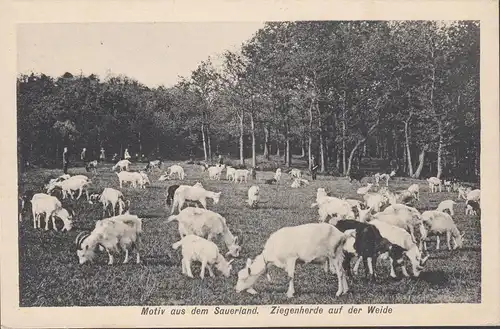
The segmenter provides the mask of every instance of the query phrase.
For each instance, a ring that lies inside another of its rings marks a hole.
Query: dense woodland
[[[430,21],[305,21],[301,22],[269,22],[236,52],[227,51],[221,55],[223,65],[215,65],[213,59],[207,58],[187,77],[180,77],[176,86],[151,88],[127,76],[78,76],[67,73],[59,77],[51,77],[41,73],[20,75],[17,82],[18,130],[19,160],[41,166],[60,165],[63,147],[67,146],[75,158],[83,146],[96,158],[101,145],[109,156],[128,148],[131,154],[144,154],[147,158],[180,159],[198,158],[209,162],[218,154],[238,159],[242,165],[255,166],[260,159],[279,156],[284,166],[292,166],[297,156],[316,156],[322,172],[345,174],[357,168],[361,158],[376,158],[396,161],[401,171],[410,176],[446,175],[450,170],[463,178],[478,179],[480,145],[479,22],[465,21],[442,24]]]

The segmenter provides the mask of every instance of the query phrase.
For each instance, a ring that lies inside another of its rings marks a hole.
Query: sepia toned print
[[[16,87],[17,191],[4,195],[18,200],[16,219],[5,226],[4,244],[16,251],[1,263],[17,286],[6,286],[12,299],[2,304],[8,315],[3,324],[14,327],[41,326],[147,326],[254,325],[403,324],[410,314],[422,314],[414,324],[493,323],[496,285],[489,282],[497,274],[483,251],[496,250],[495,229],[494,186],[489,186],[495,153],[484,147],[497,144],[485,114],[493,104],[484,91],[485,79],[493,81],[482,64],[493,56],[484,49],[484,38],[491,35],[491,23],[477,15],[401,17],[379,15],[372,18],[295,16],[278,18],[251,16],[253,20],[192,19],[134,22],[25,22],[15,24]]]
[[[18,79],[18,122],[21,218],[19,228],[20,306],[181,305],[384,303],[478,303],[481,299],[479,38],[481,25],[476,21],[292,21],[257,24],[239,43],[203,58],[187,75],[169,79],[170,85],[148,85],[126,73],[68,72],[56,77],[47,72],[20,72]],[[113,53],[122,64],[127,56],[138,55],[134,37],[107,41],[119,31],[164,31],[164,40],[153,40],[164,48],[184,47],[205,52],[202,30],[245,29],[237,23],[162,24],[82,24],[66,27],[60,39],[73,33],[81,39],[74,46],[106,57]],[[20,66],[27,62],[48,67],[54,59],[37,62],[29,48],[42,48],[63,26],[48,27],[20,26]],[[165,70],[161,75],[142,74],[151,79],[173,74]],[[71,60],[85,66],[83,57]],[[130,48],[128,55],[116,50]]]

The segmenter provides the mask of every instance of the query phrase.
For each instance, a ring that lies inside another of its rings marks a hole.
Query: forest
[[[480,134],[479,23],[474,21],[298,21],[293,22],[268,22],[236,51],[224,51],[216,60],[207,57],[188,77],[180,77],[175,86],[149,87],[131,77],[121,75],[97,76],[66,73],[56,78],[37,72],[19,74],[17,82],[18,159],[21,169],[28,162],[34,166],[51,167],[60,166],[63,147],[67,146],[75,159],[84,146],[97,159],[101,147],[105,148],[108,157],[115,153],[122,155],[125,148],[148,159],[159,158],[176,160],[199,159],[209,162],[219,154],[237,160],[241,166],[257,166],[271,157],[290,168],[299,156],[309,161],[313,154],[318,160],[319,172],[345,175],[359,167],[363,159],[394,160],[405,175],[417,178],[428,176],[442,177],[451,171],[465,180],[479,180]]]

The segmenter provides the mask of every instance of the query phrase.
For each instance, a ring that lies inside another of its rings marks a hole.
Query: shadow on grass
[[[418,278],[413,278],[413,280],[420,280],[435,286],[443,287],[449,284],[449,275],[448,273],[441,270],[436,270],[434,271],[429,271],[421,272]]]

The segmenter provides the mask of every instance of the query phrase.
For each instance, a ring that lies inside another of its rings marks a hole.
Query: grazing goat
[[[439,250],[440,241],[439,239],[439,235],[446,234],[447,244],[449,250],[452,250],[450,243],[451,238],[453,238],[454,245],[453,249],[461,248],[463,245],[464,235],[460,233],[457,227],[452,218],[449,214],[440,211],[434,210],[422,212],[423,221],[428,233],[427,232],[427,236],[436,236],[436,250]],[[424,250],[428,249],[424,240]]]
[[[358,194],[362,195],[366,194],[370,190],[373,185],[372,183],[368,183],[367,186],[362,187],[358,188],[357,193]]]
[[[458,192],[458,198],[460,199],[467,200],[467,198],[468,194],[473,190],[469,187],[465,188],[466,187],[460,186],[459,186],[457,190]]]
[[[418,201],[419,199],[419,185],[417,184],[413,184],[407,189],[410,193],[414,194],[416,200]]]
[[[404,250],[400,246],[390,243],[386,238],[382,237],[378,229],[374,226],[369,224],[351,220],[339,220],[335,226],[342,232],[352,229],[356,230],[355,238],[353,246],[355,254],[360,257],[354,269],[354,273],[357,274],[358,267],[362,258],[365,268],[366,276],[370,276],[373,281],[375,278],[375,267],[378,256],[382,254],[388,253],[390,258],[398,264],[402,263],[403,254]],[[352,252],[346,254],[345,257],[343,266],[349,276],[351,276],[350,261],[353,255]],[[372,263],[374,259],[376,263]]]
[[[235,177],[236,169],[232,167],[228,166],[226,169],[226,179],[230,181],[235,181]]]
[[[233,266],[231,264],[234,260],[227,261],[220,253],[216,244],[201,237],[194,235],[187,235],[179,241],[173,244],[172,248],[176,250],[182,245],[182,274],[186,275],[191,278],[194,278],[191,269],[191,262],[196,261],[201,262],[200,278],[204,280],[205,268],[207,268],[211,277],[215,277],[210,265],[215,265],[218,270],[223,273],[224,277],[229,277]]]
[[[174,174],[178,174],[177,175],[180,180],[184,180],[185,176],[186,176],[183,168],[179,165],[173,165],[169,167],[168,167],[166,172],[168,173],[168,178],[170,179]]]
[[[379,186],[379,184],[380,180],[385,179],[386,183],[385,185],[388,186],[388,182],[390,178],[394,176],[396,174],[395,171],[391,171],[390,173],[385,173],[381,174],[377,173],[374,175],[375,181],[375,186]]]
[[[92,262],[95,256],[95,250],[98,245],[108,252],[108,264],[112,265],[114,261],[113,253],[118,253],[125,250],[125,257],[123,263],[128,263],[129,257],[129,251],[135,249],[136,255],[136,263],[140,263],[140,254],[139,249],[141,244],[142,224],[142,220],[135,215],[125,214],[117,216],[96,221],[94,230],[90,234],[86,232],[81,232],[77,237],[75,242],[77,246],[77,253],[80,265],[86,262]]]
[[[293,297],[295,292],[294,285],[294,279],[296,262],[301,261],[307,264],[314,261],[318,261],[323,264],[328,261],[331,273],[336,273],[338,281],[337,297],[348,292],[348,285],[344,269],[342,265],[344,258],[344,246],[346,241],[349,236],[341,232],[335,227],[326,223],[310,223],[302,225],[282,228],[272,233],[266,242],[262,253],[256,257],[254,261],[248,259],[245,267],[238,272],[238,280],[235,289],[238,293],[244,291],[254,294],[257,293],[253,287],[258,278],[263,274],[267,273],[267,269],[271,264],[287,271],[289,280],[288,289],[286,294],[288,298]],[[270,280],[270,276],[266,277]]]
[[[123,170],[127,171],[129,170],[129,166],[131,163],[130,161],[125,159],[126,160],[121,160],[116,163],[112,168],[111,171],[115,171],[118,167],[122,172]]]
[[[76,199],[78,200],[82,194],[84,189],[85,189],[87,200],[89,199],[88,190],[86,189],[91,182],[86,176],[80,175],[76,175],[78,176],[73,176],[68,179],[55,183],[51,185],[47,192],[51,193],[56,187],[61,189],[62,193],[63,199],[65,199],[68,193],[71,199],[75,198],[72,191],[77,191],[78,189],[79,193]]]
[[[401,228],[408,232],[419,247],[420,251],[422,249],[423,243],[426,237],[427,233],[423,224],[421,214],[417,209],[401,204],[397,204],[387,207],[385,210],[374,215],[368,214],[366,219],[369,223],[373,220],[378,220]]]
[[[210,167],[206,170],[208,171],[209,179],[214,180],[220,180],[220,178],[221,174],[225,167],[225,165],[217,165],[215,166]]]
[[[481,211],[479,202],[472,200],[467,200],[466,203],[465,214],[468,215],[475,215],[480,216],[480,211]]]
[[[416,200],[415,194],[407,190],[404,190],[400,192],[396,193],[391,192],[387,190],[382,191],[384,192],[378,192],[385,196],[386,196],[388,200],[391,205],[400,204],[408,204]]]
[[[457,203],[452,200],[445,200],[441,202],[440,202],[436,210],[439,211],[445,212],[445,210],[448,210],[450,215],[453,216],[454,214],[453,206]]]
[[[125,200],[122,192],[112,188],[105,188],[101,194],[98,201],[102,204],[103,208],[103,217],[105,216],[107,210],[109,215],[114,216],[123,214],[124,209],[127,202]],[[116,207],[118,204],[118,215],[116,212]],[[112,206],[110,211],[109,206]]]
[[[476,190],[472,190],[467,193],[466,200],[469,200],[479,202],[480,200],[480,189],[474,189]]]
[[[351,206],[347,201],[334,197],[328,196],[324,188],[318,188],[317,191],[316,203],[311,204],[311,208],[318,206],[318,211],[319,217],[318,221],[323,222],[330,216],[341,219],[355,219],[355,216]]]
[[[242,247],[237,242],[241,240],[232,234],[226,223],[226,219],[219,214],[209,210],[191,207],[187,207],[181,211],[178,215],[172,215],[166,220],[169,222],[176,220],[178,221],[178,228],[181,239],[182,238],[189,234],[193,234],[205,238],[211,241],[217,236],[222,235],[225,244],[228,249],[226,256],[230,255],[238,258]]]
[[[295,169],[291,169],[289,173],[292,179],[300,179],[302,176],[301,170],[293,168]]]
[[[123,183],[130,183],[133,188],[135,188],[139,186],[139,188],[145,188],[145,183],[146,183],[144,175],[138,172],[134,172],[122,171],[118,173],[115,174],[118,176],[119,182],[119,187],[123,189]]]
[[[91,172],[91,171],[95,174],[97,174],[97,170],[98,162],[96,159],[85,164],[85,168],[87,172]]]
[[[146,171],[148,172],[152,172],[154,168],[161,169],[162,161],[163,160],[158,159],[156,160],[149,161],[145,168]]]
[[[216,205],[219,201],[221,192],[213,192],[205,190],[202,186],[196,186],[180,185],[174,193],[173,204],[171,210],[172,215],[177,206],[179,212],[180,212],[186,200],[191,201],[198,201],[202,204],[203,208],[207,209],[207,205],[206,198],[211,198]]]
[[[248,191],[248,199],[247,201],[250,207],[253,208],[257,207],[257,205],[259,201],[259,192],[260,190],[258,186],[254,185],[255,186],[250,187]]]
[[[452,182],[447,180],[445,180],[444,179],[443,184],[447,192],[451,192],[452,190]]]
[[[44,187],[47,191],[47,193],[51,193],[50,192],[53,188],[54,184],[70,178],[71,176],[68,174],[64,174],[56,178],[50,179]]]
[[[379,212],[383,206],[389,202],[387,197],[379,193],[371,192],[369,192],[365,194],[364,193],[363,198],[364,200],[367,208],[372,208],[375,212]]]
[[[437,192],[437,188],[439,188],[439,192],[442,192],[442,184],[441,180],[436,177],[431,177],[427,179],[427,181],[429,185],[429,189],[431,193],[433,193]]]
[[[247,183],[249,174],[250,174],[250,171],[245,169],[236,169],[234,175],[234,181],[237,182],[242,183],[243,181],[244,180],[246,184]]]
[[[391,243],[399,246],[403,249],[405,254],[411,262],[413,272],[413,276],[418,277],[429,256],[422,258],[421,252],[412,237],[408,232],[401,228],[379,220],[374,220],[369,223],[375,226],[383,237],[387,239]],[[396,277],[392,260],[391,258],[391,277]],[[404,266],[401,266],[402,274],[407,277],[409,276]]]
[[[274,178],[276,182],[279,182],[281,177],[282,172],[280,168],[278,168],[275,173]]]
[[[66,209],[62,208],[61,202],[55,197],[42,193],[34,194],[31,200],[33,220],[34,222],[34,228],[40,228],[40,223],[41,215],[45,213],[45,230],[48,230],[48,223],[52,220],[53,229],[57,231],[57,228],[55,224],[55,217],[59,218],[63,221],[64,225],[63,230],[70,231],[72,227],[72,216]]]
[[[302,186],[309,185],[309,182],[305,179],[299,178],[295,178],[291,185],[292,188],[298,188]]]

